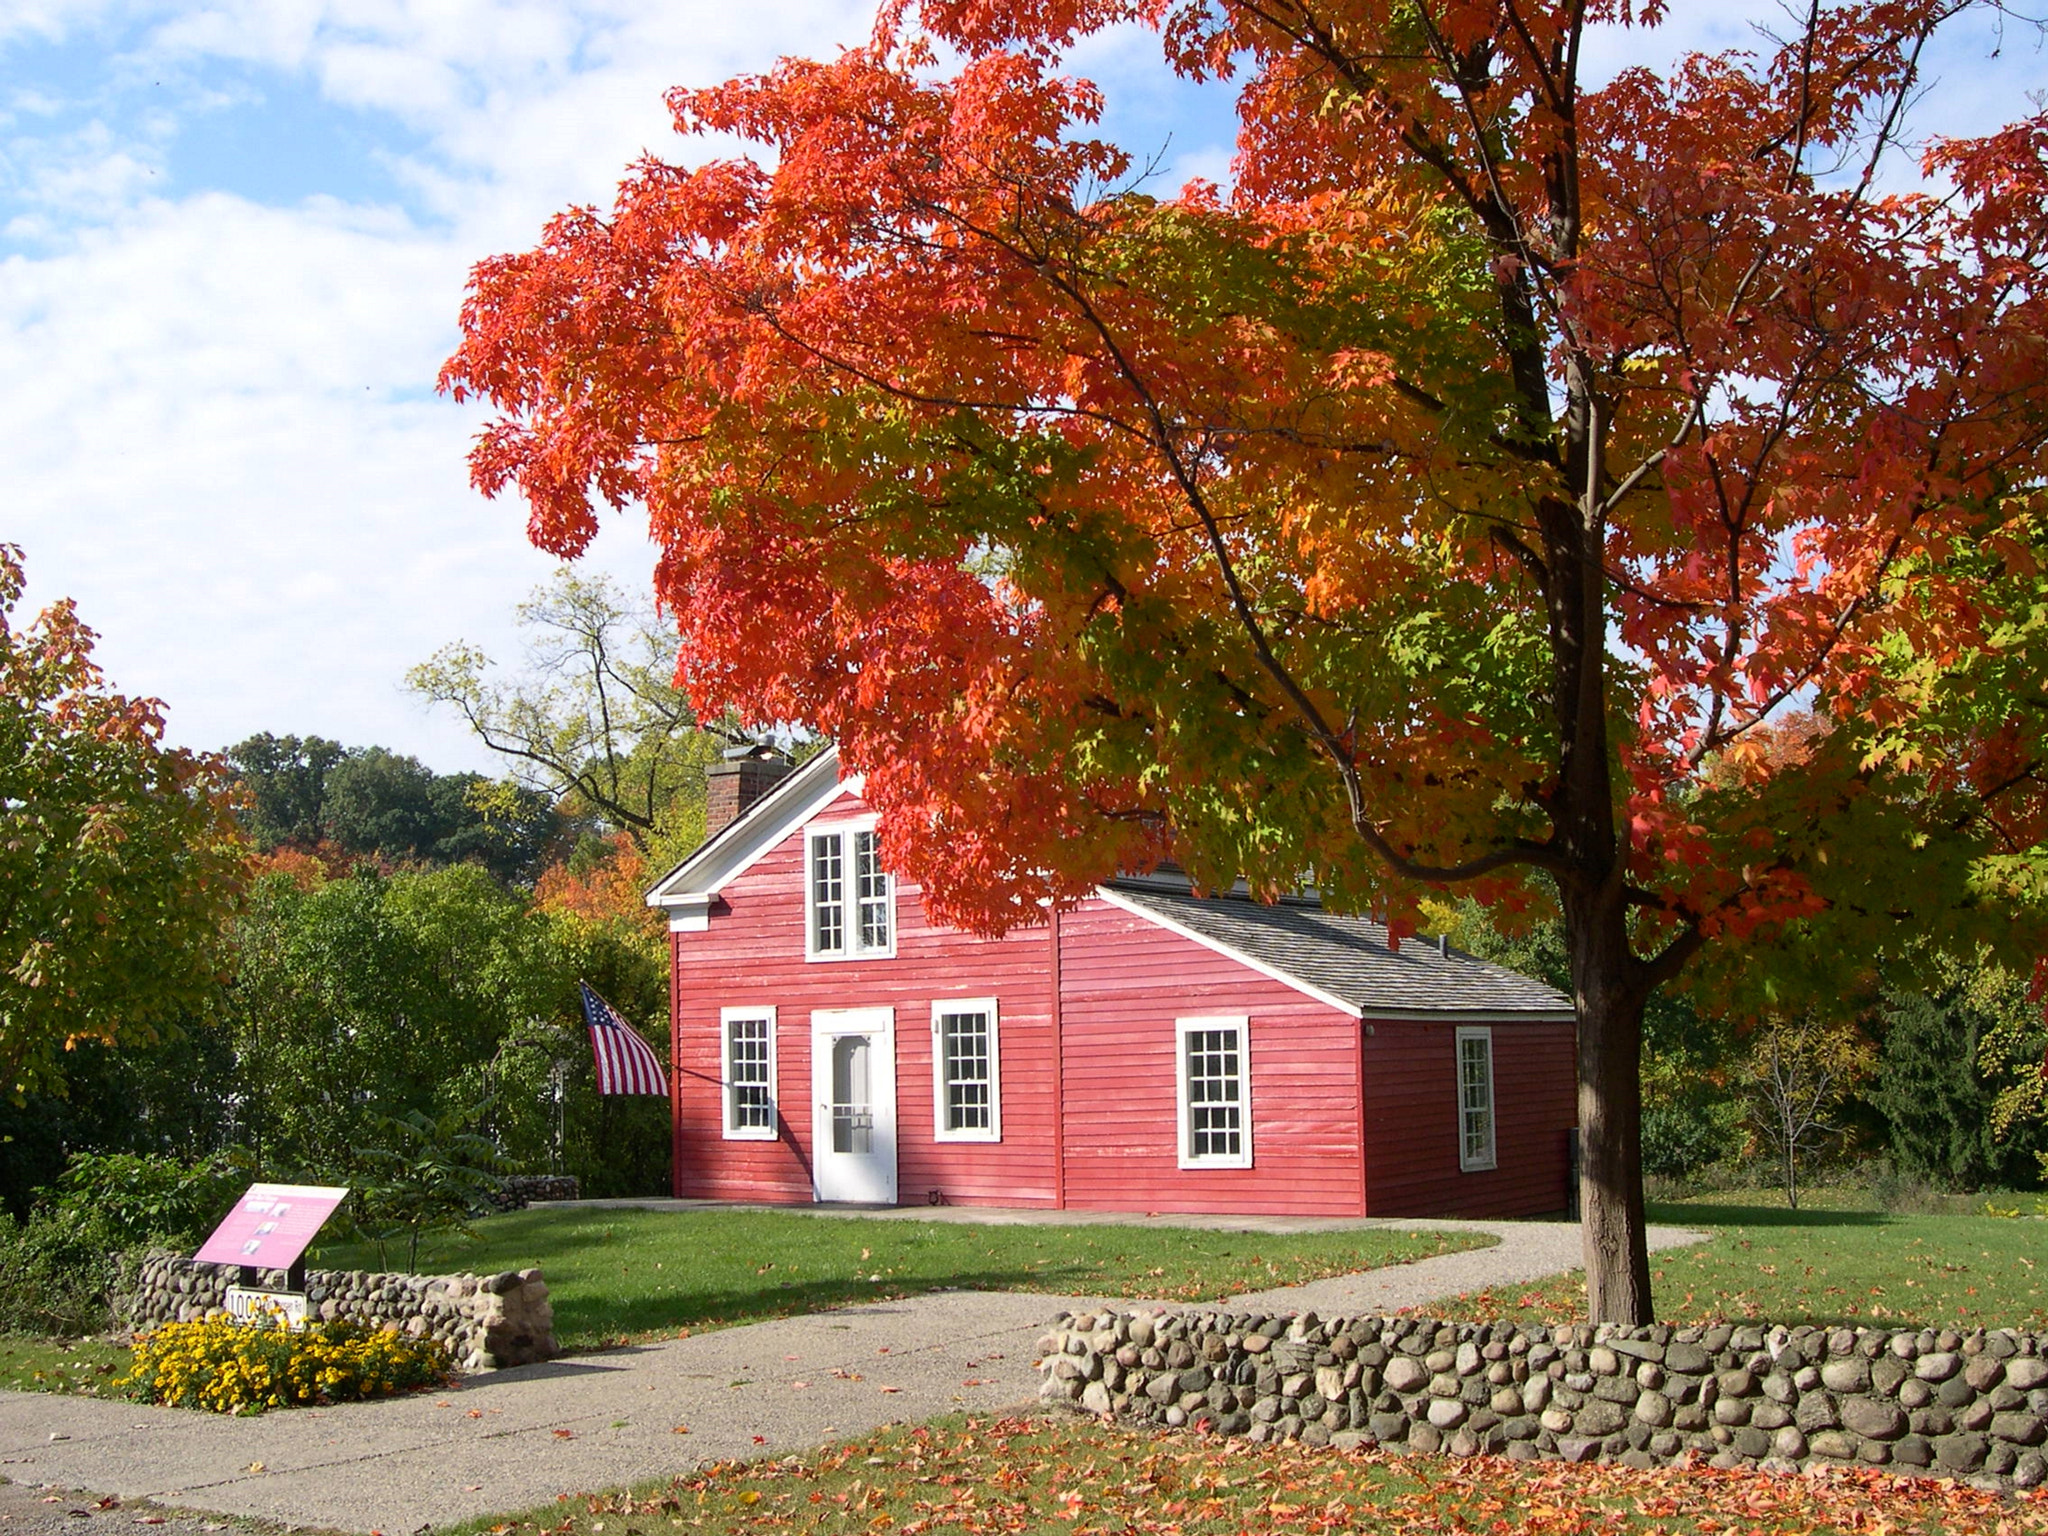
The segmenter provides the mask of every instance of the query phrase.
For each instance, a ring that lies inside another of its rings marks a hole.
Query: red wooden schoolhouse
[[[1121,878],[1043,925],[984,940],[928,921],[917,888],[894,880],[879,860],[874,817],[830,750],[794,770],[766,753],[744,756],[713,769],[709,839],[654,887],[647,900],[667,913],[671,937],[675,1194],[734,1201],[975,1204],[1142,1212],[1510,1216],[1563,1211],[1576,1101],[1570,1003],[1545,985],[1425,939],[1390,948],[1384,927],[1303,901],[1191,896],[1185,878]]]

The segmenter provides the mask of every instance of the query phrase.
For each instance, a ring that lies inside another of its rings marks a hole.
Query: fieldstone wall
[[[552,1327],[552,1309],[542,1272],[536,1268],[484,1276],[469,1274],[426,1276],[308,1269],[305,1282],[310,1313],[323,1320],[346,1319],[377,1328],[393,1327],[413,1337],[431,1336],[447,1347],[459,1370],[474,1372],[552,1359],[559,1354]],[[226,1288],[239,1282],[237,1267],[197,1262],[177,1254],[155,1253],[141,1262],[132,1288],[114,1298],[115,1316],[139,1334],[161,1323],[225,1315]],[[284,1290],[287,1276],[283,1270],[258,1270],[257,1287]]]
[[[1257,1441],[1296,1439],[1310,1444],[1617,1463],[1646,1468],[1696,1457],[1717,1466],[1791,1471],[1813,1465],[1869,1465],[2000,1488],[2030,1488],[2048,1480],[2048,1336],[2021,1332],[1746,1326],[1646,1327],[1459,1324],[1409,1317],[1348,1318],[1108,1311],[1063,1315],[1041,1342],[1042,1399],[1097,1414],[1177,1427],[1194,1424]]]
[[[488,1197],[492,1207],[500,1211],[519,1210],[536,1201],[576,1200],[580,1198],[580,1183],[576,1176],[569,1175],[505,1175]]]

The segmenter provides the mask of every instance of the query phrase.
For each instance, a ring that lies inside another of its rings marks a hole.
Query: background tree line
[[[664,927],[639,897],[659,866],[702,838],[704,769],[728,738],[701,729],[664,674],[655,619],[606,584],[563,573],[520,609],[527,663],[509,682],[474,647],[449,647],[411,679],[424,698],[456,706],[513,767],[505,777],[438,772],[405,754],[308,735],[257,733],[215,755],[172,752],[145,731],[113,772],[70,768],[81,803],[103,802],[120,777],[148,781],[137,800],[200,808],[152,845],[128,836],[124,863],[72,900],[120,916],[122,882],[162,864],[176,921],[129,930],[133,987],[117,974],[89,1029],[66,1028],[30,987],[0,1022],[40,1051],[45,1070],[17,1072],[0,1099],[0,1208],[24,1218],[79,1156],[147,1154],[189,1161],[232,1149],[256,1175],[344,1182],[390,1121],[413,1113],[466,1118],[494,1147],[503,1170],[571,1172],[591,1195],[660,1192],[668,1187],[669,1135],[665,1102],[598,1097],[576,984],[586,979],[667,1056]],[[64,611],[35,652],[36,626],[10,631],[10,695],[34,721],[85,711],[93,722],[134,712],[89,666],[90,636]],[[18,884],[66,890],[49,849],[77,839],[76,820],[28,781],[53,780],[87,747],[53,726],[40,750],[0,738],[0,772],[11,820],[42,826]],[[19,898],[0,911],[9,947],[33,954],[59,924]],[[218,868],[211,882],[192,881],[194,842],[203,832]],[[171,1000],[145,1011],[143,987]],[[70,658],[61,676],[46,652]]]
[[[1794,1186],[1812,1172],[1837,1173],[1878,1158],[1892,1177],[1949,1191],[2041,1188],[2048,1177],[2048,1126],[2041,1115],[2039,1067],[2048,1043],[2042,1003],[2023,976],[1982,955],[1918,957],[1917,973],[1935,981],[1915,986],[1880,958],[1872,961],[1860,988],[1830,1010],[1751,1015],[1715,1008],[1711,999],[1684,990],[1660,994],[1645,1012],[1642,1153],[1645,1175],[1676,1184],[1757,1180]],[[1438,909],[1444,930],[1473,953],[1569,989],[1562,924],[1541,918],[1505,934],[1492,915],[1470,902]]]

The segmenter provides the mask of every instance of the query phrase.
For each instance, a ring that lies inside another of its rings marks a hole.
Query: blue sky
[[[572,202],[607,202],[623,167],[643,149],[676,156],[660,94],[863,38],[872,12],[868,0],[668,0],[8,0],[0,19],[0,538],[26,546],[33,603],[68,594],[102,636],[100,658],[122,689],[163,697],[177,741],[215,748],[262,729],[392,745],[445,769],[498,767],[454,722],[429,715],[401,689],[405,669],[458,637],[511,657],[510,609],[551,567],[525,544],[519,507],[485,502],[467,488],[463,456],[481,413],[434,397],[430,383],[451,347],[466,269],[482,256],[530,245],[548,214]],[[1143,35],[1094,40],[1071,62],[1110,88],[1110,133],[1144,156],[1164,151],[1164,180],[1222,173],[1229,157],[1228,97],[1167,78]],[[1924,119],[1950,132],[1978,130],[2025,111],[2024,93],[2048,73],[2032,36],[1975,37],[1953,50]],[[1732,5],[1679,2],[1678,36],[1693,46],[1739,42],[1747,25]],[[643,536],[617,519],[590,558],[643,590],[651,561]],[[1602,68],[1645,54],[1640,39],[1607,38]]]

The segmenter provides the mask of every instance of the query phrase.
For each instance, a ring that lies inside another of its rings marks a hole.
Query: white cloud
[[[27,546],[32,602],[70,594],[102,635],[99,655],[120,687],[165,697],[175,738],[217,746],[259,729],[308,731],[413,750],[442,766],[494,766],[455,724],[427,720],[399,688],[404,669],[458,636],[509,653],[509,610],[553,564],[526,544],[519,505],[486,503],[466,486],[464,455],[482,413],[431,397],[432,379],[454,343],[462,285],[473,260],[533,242],[545,217],[570,200],[606,200],[630,157],[667,137],[663,89],[772,63],[772,49],[865,31],[866,12],[851,6],[788,8],[750,33],[732,16],[696,29],[635,12],[536,6],[263,3],[180,9],[116,46],[181,88],[172,110],[196,114],[248,89],[212,73],[220,60],[283,72],[330,102],[376,110],[414,130],[384,148],[434,218],[320,196],[274,208],[211,189],[165,197],[160,173],[176,122],[111,131],[113,113],[41,138],[17,115],[4,172],[19,207],[12,234],[42,243],[0,263],[0,450],[10,493],[0,536]],[[599,540],[593,559],[643,587],[653,558],[637,530],[618,519]],[[49,37],[99,20],[76,11],[42,25]]]

